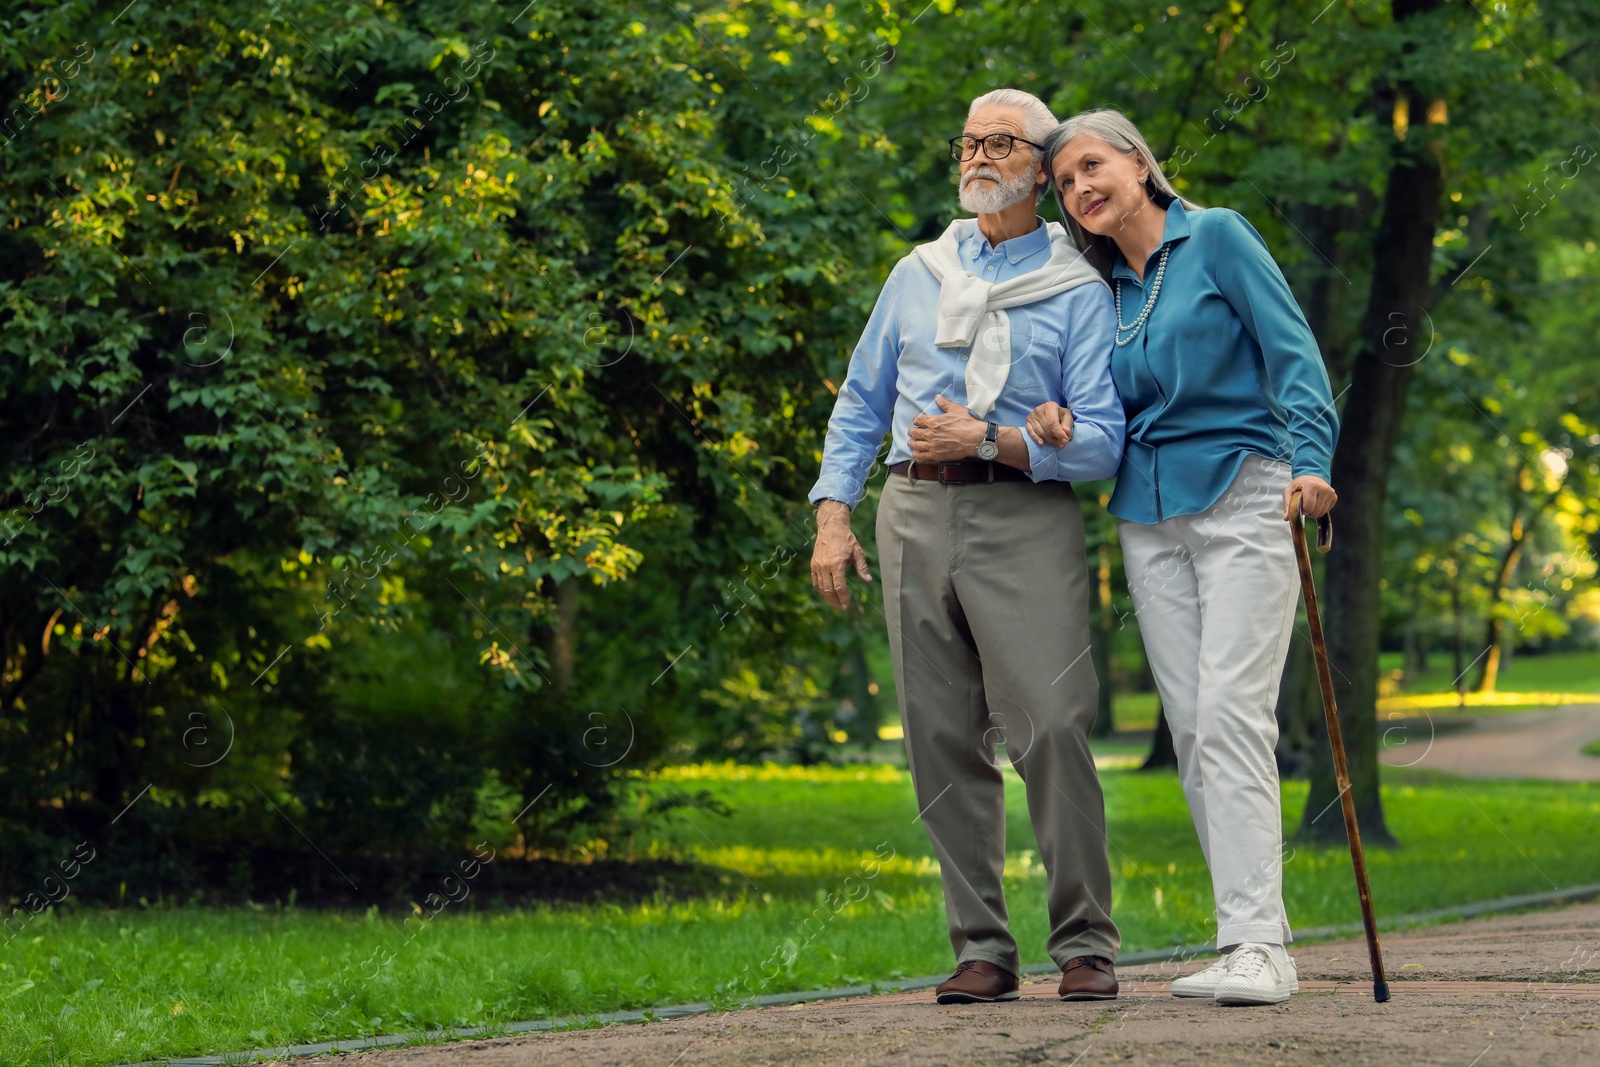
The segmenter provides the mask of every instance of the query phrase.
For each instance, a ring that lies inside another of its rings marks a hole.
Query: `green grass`
[[[447,908],[408,944],[396,929],[399,914],[321,912],[273,907],[226,910],[200,907],[62,911],[37,917],[0,954],[0,1064],[96,1065],[357,1035],[663,1005],[933,973],[952,967],[936,871],[905,772],[882,765],[832,769],[699,767],[673,773],[685,786],[711,788],[735,809],[726,819],[697,813],[656,842],[657,851],[683,848],[720,871],[722,891],[701,899],[487,911]],[[1405,848],[1368,854],[1378,914],[1397,915],[1512,894],[1600,881],[1593,834],[1600,823],[1600,788],[1583,783],[1468,782],[1411,772],[1389,775],[1385,795],[1391,827]],[[1211,924],[1210,885],[1175,776],[1105,771],[1118,919],[1128,950],[1204,940]],[[1347,852],[1298,849],[1285,866],[1288,907],[1297,927],[1359,920]],[[1008,774],[1008,901],[1025,962],[1044,962],[1044,883],[1017,778]],[[1307,787],[1291,782],[1285,788],[1286,826],[1298,824]],[[865,897],[832,916],[824,901],[830,891]],[[386,947],[395,954],[386,964],[372,954]]]
[[[1155,691],[1145,692],[1118,692],[1113,697],[1113,720],[1117,731],[1137,731],[1154,729],[1159,706],[1159,696]]]
[[[1600,738],[1583,746],[1580,750],[1583,754],[1596,757],[1600,757]]]
[[[1503,666],[1497,677],[1497,689],[1504,691],[1561,691],[1577,693],[1600,693],[1600,651],[1574,651],[1534,655],[1518,654],[1512,656],[1509,666]],[[1452,658],[1446,654],[1436,653],[1430,657],[1429,669],[1403,678],[1400,687],[1402,693],[1444,693],[1453,691],[1456,674]],[[1381,653],[1380,672],[1385,675],[1404,666],[1401,653]],[[1474,667],[1467,672],[1465,681],[1469,684],[1476,682],[1480,668]],[[1481,649],[1472,649],[1468,655],[1468,660]]]

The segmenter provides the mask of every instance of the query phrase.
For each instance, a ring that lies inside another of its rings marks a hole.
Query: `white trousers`
[[[1300,591],[1290,526],[1283,520],[1282,493],[1291,480],[1289,464],[1249,453],[1230,487],[1209,510],[1148,525],[1118,521],[1127,575],[1145,648],[1173,738],[1183,788],[1213,882],[1219,950],[1245,942],[1287,943],[1292,935],[1282,900],[1283,845],[1280,790],[1274,750],[1278,735],[1275,707]]]

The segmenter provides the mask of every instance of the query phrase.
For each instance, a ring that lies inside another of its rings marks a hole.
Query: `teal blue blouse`
[[[1162,245],[1172,247],[1157,302],[1139,335],[1112,354],[1112,374],[1126,414],[1126,443],[1109,509],[1117,517],[1144,524],[1207,510],[1222,496],[1249,452],[1290,462],[1293,475],[1313,474],[1328,480],[1338,421],[1327,373],[1316,341],[1288,285],[1258,232],[1237,212],[1224,208],[1188,209],[1175,199],[1167,209]],[[1119,254],[1112,273],[1112,285],[1121,287],[1123,322],[1135,322],[1159,262],[1160,248],[1149,257],[1143,284]]]

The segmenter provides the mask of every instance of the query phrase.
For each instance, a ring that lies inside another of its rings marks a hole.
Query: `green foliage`
[[[0,415],[8,429],[0,470],[7,529],[0,555],[0,824],[40,864],[63,842],[105,835],[109,820],[141,796],[121,827],[168,827],[142,892],[182,885],[207,852],[249,841],[305,852],[301,831],[342,855],[401,858],[459,846],[481,822],[484,791],[539,804],[518,827],[532,846],[560,847],[610,810],[624,768],[652,764],[678,745],[717,748],[714,695],[779,642],[791,649],[790,676],[825,677],[835,659],[796,565],[772,571],[737,629],[724,630],[729,576],[805,539],[793,517],[813,470],[827,407],[814,370],[851,342],[867,299],[851,282],[883,266],[871,210],[839,179],[872,167],[873,150],[840,153],[829,131],[802,137],[776,180],[747,182],[790,113],[803,123],[841,84],[834,64],[878,53],[888,19],[776,4],[683,19],[615,4],[540,3],[511,21],[505,4],[431,2],[379,7],[136,5],[115,20],[83,2],[10,14],[0,93],[41,105],[6,143],[6,225],[0,231]],[[197,724],[222,737],[233,738],[224,769],[196,768]],[[772,82],[759,90],[701,40],[708,32]],[[799,33],[827,42],[783,61],[769,56]],[[811,680],[784,683],[792,702],[825,700]],[[615,728],[598,752],[597,714]]]
[[[1573,184],[1526,228],[1507,228],[1499,241],[1506,269],[1460,280],[1462,295],[1449,306],[1419,356],[1419,379],[1408,432],[1402,440],[1392,501],[1385,611],[1389,631],[1436,648],[1451,648],[1460,634],[1465,664],[1485,651],[1484,628],[1489,619],[1500,619],[1506,644],[1541,646],[1592,642],[1600,613],[1595,597],[1595,548],[1600,540],[1600,429],[1594,414],[1600,406],[1588,355],[1596,322],[1594,241],[1576,235],[1594,232],[1600,198],[1588,184]],[[1531,212],[1524,202],[1510,211],[1511,220]]]

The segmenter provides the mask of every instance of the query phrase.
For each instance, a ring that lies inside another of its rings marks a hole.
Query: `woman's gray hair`
[[[972,100],[967,117],[969,121],[978,110],[989,105],[1000,105],[1021,109],[1024,114],[1023,128],[1025,139],[1044,145],[1047,136],[1057,128],[1057,121],[1052,111],[1039,97],[1022,90],[1001,87]]]
[[[1165,212],[1174,199],[1191,209],[1200,207],[1179,195],[1165,176],[1147,143],[1133,122],[1118,110],[1106,108],[1081,112],[1060,123],[1042,140],[1045,171],[1055,189],[1053,161],[1070,141],[1081,135],[1091,136],[1103,141],[1124,154],[1144,163],[1149,172],[1143,186],[1150,199]],[[1090,233],[1082,228],[1067,210],[1060,190],[1056,187],[1056,197],[1064,225],[1076,245],[1108,281],[1119,250],[1111,238]]]

